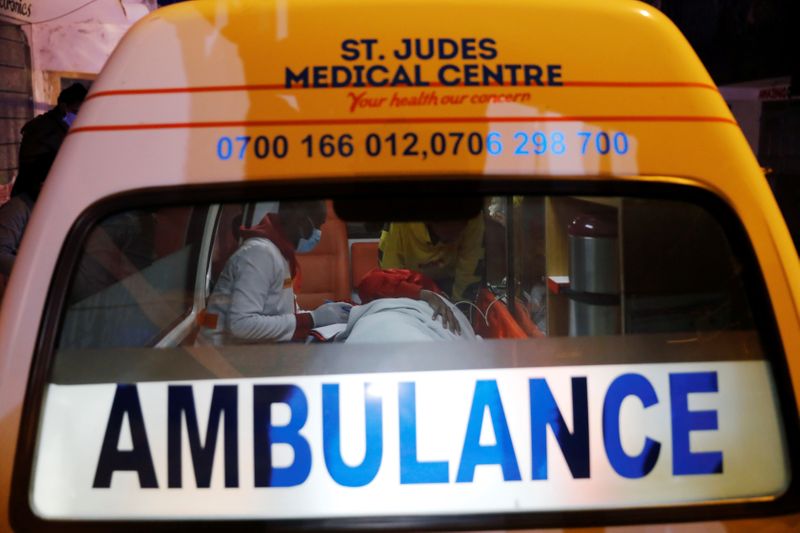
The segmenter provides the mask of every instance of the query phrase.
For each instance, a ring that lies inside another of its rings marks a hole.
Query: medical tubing
[[[467,304],[475,309],[484,320],[486,326],[489,326],[488,317],[488,306],[487,308],[487,313],[485,314],[481,311],[479,307],[473,303],[469,301],[464,300],[455,303],[454,305],[457,306],[461,304]],[[491,307],[490,303],[489,307]]]

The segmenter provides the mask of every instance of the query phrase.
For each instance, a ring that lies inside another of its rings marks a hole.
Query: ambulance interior
[[[481,243],[480,284],[469,300],[450,301],[464,315],[476,343],[500,340],[539,343],[543,351],[594,350],[604,342],[614,349],[636,350],[635,339],[654,339],[659,349],[715,341],[723,352],[726,346],[760,350],[740,263],[720,223],[705,208],[687,202],[630,197],[486,195],[480,199]],[[117,348],[190,348],[203,344],[201,336],[209,296],[228,259],[242,243],[240,228],[252,226],[279,206],[279,201],[261,201],[135,209],[111,215],[100,221],[90,232],[74,270],[58,340],[59,352]],[[296,293],[297,308],[308,311],[332,300],[359,303],[358,283],[374,269],[380,269],[379,246],[381,231],[394,221],[383,205],[372,206],[369,216],[358,218],[361,202],[329,201],[320,243],[311,253],[297,254],[303,283]],[[257,343],[275,352],[297,350],[296,343]],[[324,349],[324,335],[307,339],[304,350]],[[418,220],[415,209],[406,208],[403,222]],[[373,325],[368,339],[381,343],[381,331]]]

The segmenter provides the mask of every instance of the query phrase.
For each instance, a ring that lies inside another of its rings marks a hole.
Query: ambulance
[[[197,0],[157,10],[130,29],[93,85],[38,199],[4,297],[0,324],[0,529],[25,531],[166,530],[181,528],[464,530],[597,527],[623,531],[797,531],[800,527],[798,395],[800,388],[800,262],[769,186],[721,95],[681,33],[657,10],[636,1],[544,0],[361,2],[325,0]],[[281,335],[250,334],[230,317],[243,301],[254,320],[274,319],[265,302],[277,294],[291,298]],[[248,259],[256,246],[270,248],[270,264]],[[255,271],[268,273],[236,285]]]

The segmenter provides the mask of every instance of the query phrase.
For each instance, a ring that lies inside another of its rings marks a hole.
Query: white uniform
[[[239,249],[229,258],[209,299],[207,312],[217,316],[216,329],[204,328],[203,335],[215,345],[263,341],[287,341],[292,339],[297,325],[295,301],[289,264],[275,244],[266,238],[255,237],[247,239]]]

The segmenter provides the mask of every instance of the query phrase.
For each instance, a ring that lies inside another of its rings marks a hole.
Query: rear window
[[[486,196],[471,218],[448,220],[407,220],[413,209],[401,221],[341,220],[330,201],[291,202],[292,211],[280,213],[280,202],[241,203],[126,211],[104,218],[90,231],[72,280],[57,348],[168,347],[202,344],[202,337],[218,345],[332,340],[309,336],[286,339],[286,331],[238,332],[236,318],[302,314],[334,300],[358,305],[380,299],[418,299],[420,289],[436,293],[469,328],[451,337],[435,328],[425,340],[479,340],[711,331],[752,330],[754,326],[739,268],[720,226],[703,208],[683,202],[615,197],[570,197]],[[304,254],[284,233],[297,233],[299,238],[317,228],[324,237],[318,248]],[[301,220],[299,229],[282,227],[316,205],[322,221]],[[288,304],[257,283],[279,278]],[[385,343],[391,320],[369,339]],[[180,320],[193,315],[183,335],[174,334]],[[243,221],[244,213],[257,214],[258,220]],[[237,309],[238,298],[253,308]],[[267,266],[244,269],[259,260]],[[286,250],[269,240],[274,234]],[[431,320],[428,326],[444,325],[441,320]]]
[[[745,241],[702,202],[637,196],[488,195],[467,197],[302,199],[274,197],[120,211],[99,219],[86,235],[72,267],[41,411],[28,498],[34,514],[45,519],[74,520],[256,519],[277,520],[384,517],[426,517],[515,515],[529,517],[553,511],[591,511],[773,500],[791,485],[786,440],[771,366],[772,334],[753,310],[764,293]]]

